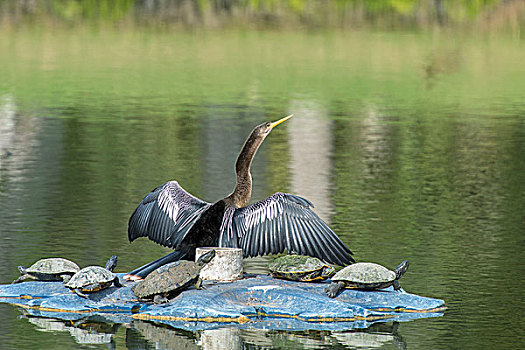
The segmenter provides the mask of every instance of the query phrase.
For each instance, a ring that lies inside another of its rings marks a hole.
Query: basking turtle
[[[408,260],[405,260],[394,269],[394,272],[380,265],[373,263],[357,263],[346,267],[338,272],[333,276],[331,285],[324,289],[329,297],[334,298],[339,292],[339,291],[345,288],[355,289],[374,290],[386,288],[393,285],[396,291],[400,288],[398,280],[407,270],[409,266]]]
[[[89,266],[82,269],[75,274],[65,285],[67,287],[71,289],[80,297],[87,298],[87,295],[83,294],[83,292],[96,292],[107,288],[114,284],[117,287],[122,287],[117,276],[112,272],[117,264],[117,256],[113,255],[107,262],[104,268],[97,266]]]
[[[18,266],[21,276],[11,283],[18,283],[28,279],[31,279],[41,281],[62,281],[67,282],[71,277],[73,275],[80,270],[79,266],[75,263],[69,260],[61,258],[48,258],[39,260],[28,268],[22,266]]]
[[[335,268],[314,257],[291,254],[277,258],[268,265],[270,272],[274,277],[296,281],[310,282],[311,281],[320,281],[331,277],[335,272]]]
[[[132,290],[139,300],[144,301],[149,301],[153,300],[154,303],[160,303],[167,302],[174,296],[191,285],[195,283],[197,289],[201,289],[202,285],[202,281],[199,276],[201,268],[206,264],[211,261],[216,254],[215,250],[212,250],[200,256],[196,262],[181,260],[164,265],[150,273],[144,280],[140,281],[133,285]]]

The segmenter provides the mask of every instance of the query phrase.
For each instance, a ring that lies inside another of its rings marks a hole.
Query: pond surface
[[[410,269],[401,282],[405,290],[415,294],[445,299],[448,308],[443,317],[377,325],[365,330],[345,332],[306,331],[300,332],[224,329],[191,333],[142,322],[128,324],[86,323],[74,326],[53,320],[28,318],[12,306],[0,304],[0,344],[2,349],[89,348],[210,348],[218,343],[236,348],[382,348],[403,349],[524,348],[525,302],[524,298],[525,198],[525,45],[510,34],[486,35],[440,30],[429,32],[324,31],[320,32],[278,31],[163,32],[85,28],[47,30],[9,29],[0,33],[0,284],[17,278],[17,265],[28,265],[42,257],[61,256],[74,260],[80,265],[103,264],[111,254],[119,255],[118,271],[129,271],[170,251],[144,239],[128,243],[127,220],[144,195],[167,180],[177,179],[186,190],[207,201],[216,201],[234,189],[234,160],[248,133],[257,124],[293,113],[295,117],[275,129],[260,149],[253,164],[254,202],[280,190],[307,197],[360,261],[373,261],[393,268],[404,259],[410,259]],[[268,258],[247,259],[246,271],[264,274]]]

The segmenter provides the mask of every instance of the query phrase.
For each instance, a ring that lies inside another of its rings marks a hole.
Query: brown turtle
[[[190,285],[195,284],[197,289],[201,289],[202,281],[199,276],[201,268],[212,260],[216,253],[214,249],[202,255],[196,262],[181,260],[164,265],[150,273],[144,280],[140,281],[133,285],[132,290],[140,301],[151,301],[158,303],[168,302],[170,298],[176,295],[181,291],[189,287]]]

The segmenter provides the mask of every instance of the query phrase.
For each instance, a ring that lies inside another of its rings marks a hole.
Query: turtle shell
[[[58,275],[60,274],[69,273],[73,274],[79,271],[80,267],[75,263],[69,260],[61,258],[47,258],[39,260],[27,269],[26,272],[31,273],[50,274],[54,274]]]
[[[21,276],[11,283],[18,283],[28,279],[43,281],[66,281],[74,274],[80,270],[77,264],[66,259],[60,258],[48,258],[39,260],[28,268],[21,266],[18,267]]]
[[[327,279],[335,273],[335,268],[314,257],[291,254],[292,255],[287,255],[277,258],[268,265],[269,272],[275,277],[296,281],[311,281]]]
[[[158,294],[163,294],[172,293],[185,288],[188,287],[198,279],[201,268],[194,262],[184,260],[180,260],[162,266],[146,276],[144,280],[140,281],[133,285],[132,290],[139,299],[148,299]]]
[[[346,288],[358,288],[369,289],[384,288],[392,285],[396,278],[396,273],[381,265],[373,263],[356,263],[346,267],[335,274],[332,278],[333,282],[342,281],[347,284]]]
[[[67,287],[73,289],[82,288],[90,285],[97,284],[101,287],[97,289],[90,289],[90,291],[94,291],[102,289],[109,286],[116,279],[116,275],[110,271],[102,267],[98,266],[89,266],[82,269],[75,274],[65,285]]]

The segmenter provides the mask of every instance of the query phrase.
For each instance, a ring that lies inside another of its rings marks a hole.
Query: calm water
[[[236,348],[385,348],[400,349],[525,348],[524,252],[525,242],[525,44],[514,36],[468,34],[443,30],[429,33],[338,32],[204,31],[175,33],[86,29],[0,30],[0,283],[8,283],[18,275],[16,265],[27,265],[44,256],[70,257],[81,265],[102,264],[111,254],[119,254],[119,271],[127,271],[169,251],[145,239],[127,243],[127,219],[145,194],[166,180],[177,179],[188,191],[210,202],[228,194],[234,186],[233,166],[237,153],[253,125],[294,113],[295,117],[273,131],[259,151],[253,165],[254,201],[280,190],[306,196],[361,261],[372,261],[393,267],[407,257],[412,265],[401,283],[408,292],[445,299],[449,308],[443,317],[377,325],[366,330],[347,332],[295,332],[225,329],[192,333],[141,322],[130,324],[85,323],[76,327],[54,320],[28,318],[12,306],[0,304],[0,344],[2,349],[82,348],[210,348],[219,343]],[[249,272],[264,272],[265,257],[245,262]]]

